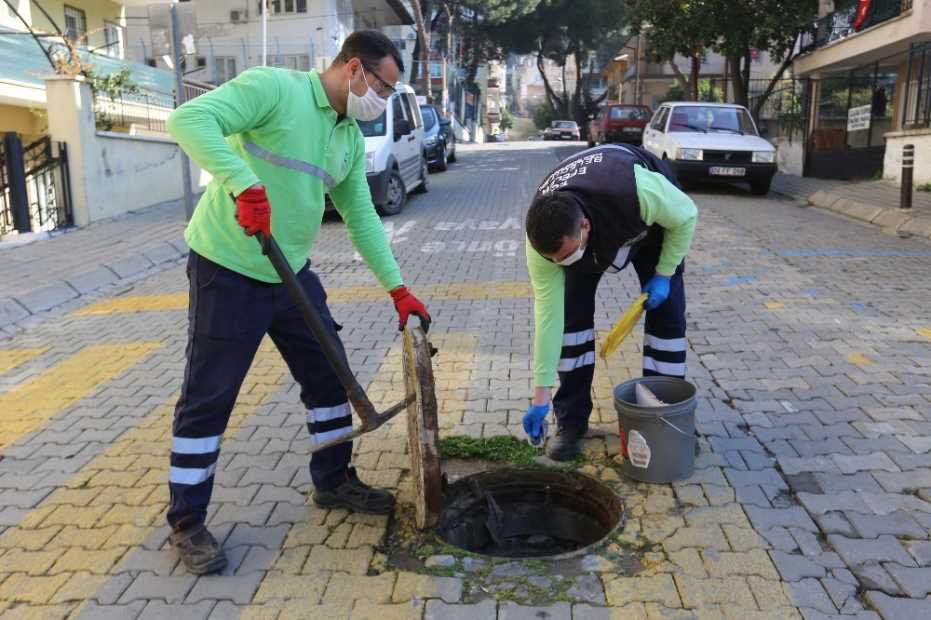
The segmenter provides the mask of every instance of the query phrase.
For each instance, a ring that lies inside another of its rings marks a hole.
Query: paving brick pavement
[[[855,219],[876,225],[886,232],[905,236],[914,235],[931,240],[931,191],[913,191],[911,209],[901,210],[901,188],[897,184],[886,181],[861,181],[855,182],[821,179],[782,174],[777,174],[774,178],[772,188],[773,192],[811,205],[830,210]]]
[[[596,367],[593,424],[583,471],[602,480],[625,500],[626,521],[614,538],[585,556],[561,563],[494,562],[454,553],[399,567],[386,541],[393,520],[308,506],[307,439],[296,386],[271,346],[264,347],[248,376],[224,442],[208,522],[231,558],[223,576],[189,576],[165,544],[166,475],[171,413],[183,372],[185,280],[180,264],[124,284],[120,296],[82,297],[0,341],[0,399],[42,411],[24,428],[16,416],[0,415],[0,504],[0,615],[13,617],[378,618],[877,618],[924,617],[931,607],[927,584],[931,561],[931,403],[929,337],[928,280],[921,275],[902,288],[902,274],[926,274],[931,247],[778,198],[756,199],[739,190],[703,189],[695,193],[702,219],[689,264],[689,373],[699,390],[698,424],[702,448],[692,478],[668,486],[626,482],[612,459],[619,452],[611,387],[639,371],[639,343],[631,337],[616,356]],[[527,293],[520,222],[536,181],[569,147],[517,143],[463,149],[461,161],[433,179],[433,189],[385,223],[406,278],[427,300],[434,318],[435,370],[443,435],[520,435],[520,419],[530,388],[531,301]],[[330,290],[352,366],[379,405],[398,400],[402,390],[394,312],[348,244],[339,221],[327,221],[311,260]],[[354,461],[364,479],[394,489],[403,503],[412,499],[402,421],[357,441]],[[605,278],[597,303],[596,328],[603,335],[636,292],[633,275]],[[124,361],[83,384],[55,370],[102,345]],[[10,396],[43,380],[39,401]],[[130,359],[124,350],[140,343],[159,344]]]

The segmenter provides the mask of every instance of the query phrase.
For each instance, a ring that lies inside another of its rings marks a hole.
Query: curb
[[[182,237],[175,241],[171,242],[164,241],[139,252],[99,266],[89,271],[79,273],[32,290],[10,296],[0,297],[0,328],[7,328],[38,314],[49,311],[85,296],[125,281],[135,281],[143,272],[148,275],[188,255],[188,248]]]
[[[931,240],[931,215],[912,209],[885,208],[848,199],[828,191],[820,190],[806,197],[774,190],[778,194],[802,201],[812,206],[827,210],[867,223],[880,227],[885,233],[909,235]]]

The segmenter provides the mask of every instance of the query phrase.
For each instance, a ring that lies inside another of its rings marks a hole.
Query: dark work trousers
[[[559,426],[576,428],[585,431],[593,408],[592,391],[595,357],[594,313],[597,288],[602,274],[566,269],[565,274],[565,318],[564,337],[559,366],[560,385],[553,399],[554,412]],[[677,268],[671,279],[669,298],[655,310],[646,312],[643,354],[643,376],[659,375],[684,377],[687,345],[685,316],[686,304],[683,279],[684,261]],[[662,243],[654,242],[639,250],[631,260],[642,287],[655,274]]]
[[[283,284],[263,283],[222,267],[192,251],[189,255],[187,270],[190,285],[188,339],[185,371],[181,394],[174,413],[172,450],[170,460],[170,504],[167,517],[169,524],[177,530],[204,521],[211,495],[220,444],[242,383],[264,336],[269,334],[301,388],[300,398],[308,410],[307,421],[312,443],[322,442],[351,432],[352,420],[346,393]],[[351,441],[312,454],[310,468],[313,483],[319,489],[331,489],[344,479],[352,451]],[[298,280],[339,343],[337,327],[330,314],[321,282],[307,263],[297,274]]]

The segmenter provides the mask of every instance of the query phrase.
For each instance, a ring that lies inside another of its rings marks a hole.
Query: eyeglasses
[[[378,96],[386,99],[395,92],[395,87],[382,78],[374,69],[367,65],[361,64],[364,70],[374,76],[378,84],[373,88]]]

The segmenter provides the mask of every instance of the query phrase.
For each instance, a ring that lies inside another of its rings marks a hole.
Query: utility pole
[[[176,107],[180,107],[186,99],[185,95],[183,77],[183,64],[184,56],[181,47],[181,35],[179,31],[179,22],[176,3],[171,3],[170,8],[170,15],[172,50],[176,87]],[[182,178],[185,214],[188,221],[192,217],[194,208],[191,184],[190,162],[186,153],[179,145],[179,149],[182,169]]]
[[[268,26],[268,4],[267,0],[262,0],[262,63],[261,61],[262,66],[267,66],[267,48]]]

